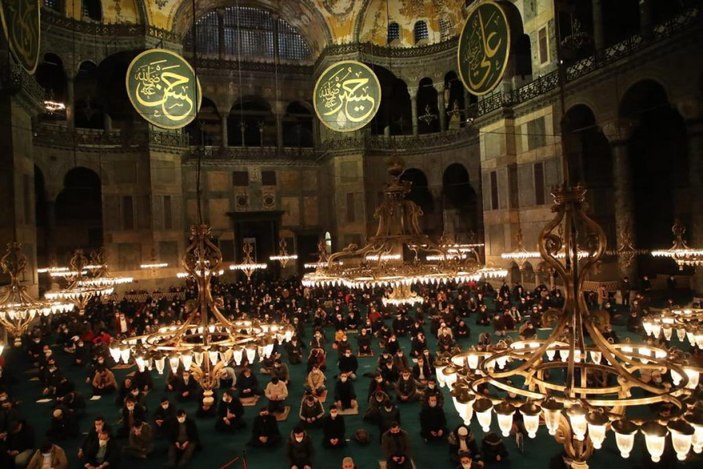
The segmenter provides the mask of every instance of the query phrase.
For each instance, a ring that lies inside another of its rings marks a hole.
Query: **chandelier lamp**
[[[580,185],[571,188],[565,183],[553,192],[555,217],[541,232],[538,243],[541,256],[560,276],[565,289],[565,304],[551,333],[543,340],[521,340],[509,344],[504,341],[487,350],[468,350],[438,363],[441,382],[451,389],[456,410],[468,425],[474,414],[484,431],[489,431],[494,413],[501,432],[508,436],[516,411],[522,415],[529,437],[534,438],[538,432],[539,418],[543,417],[549,433],[563,446],[568,457],[574,461],[574,467],[587,468],[587,461],[595,449],[600,448],[611,429],[622,457],[629,457],[636,433],[642,433],[652,460],[658,462],[664,450],[665,438],[669,433],[679,461],[685,459],[691,447],[698,453],[703,449],[703,416],[692,398],[701,370],[688,355],[675,349],[667,350],[653,345],[629,343],[614,344],[605,339],[596,316],[590,314],[583,293],[583,282],[605,252],[606,236],[601,227],[585,214],[585,188]],[[652,411],[653,406],[668,409],[657,414]],[[559,252],[567,253],[566,259],[558,257]],[[652,379],[654,375],[673,379]],[[580,251],[589,253],[579,259]]]
[[[287,250],[287,243],[285,238],[281,238],[279,242],[279,254],[268,257],[272,261],[277,261],[281,263],[281,267],[285,269],[289,262],[299,259],[297,254],[289,254]]]
[[[290,325],[268,324],[253,320],[230,320],[222,313],[223,303],[221,298],[214,298],[210,286],[212,278],[222,262],[222,253],[212,241],[210,227],[203,224],[191,226],[190,243],[185,254],[183,264],[186,271],[197,283],[197,299],[186,306],[187,318],[181,325],[167,325],[147,335],[127,337],[111,343],[110,352],[115,361],[129,363],[131,359],[140,370],[155,368],[161,375],[168,365],[175,374],[181,366],[190,371],[210,398],[220,369],[232,363],[238,366],[245,362],[254,363],[257,357],[261,360],[270,356],[276,342],[282,343],[291,339],[295,331]]]
[[[421,229],[419,220],[422,213],[420,207],[406,197],[411,188],[411,182],[400,179],[405,165],[400,158],[391,158],[388,163],[389,182],[384,189],[384,199],[373,216],[378,220],[377,231],[362,248],[352,243],[341,251],[328,255],[322,248],[316,271],[305,274],[301,283],[307,287],[343,286],[354,289],[365,289],[379,287],[393,289],[385,304],[416,304],[422,301],[410,287],[419,284],[436,284],[474,281],[483,277],[499,277],[507,275],[507,270],[487,268],[480,263],[477,255],[463,255],[469,251],[460,251],[457,247],[433,242]]]
[[[61,290],[46,292],[46,299],[72,302],[78,310],[81,316],[85,314],[85,309],[91,299],[112,295],[116,285],[132,282],[132,277],[111,277],[104,261],[104,252],[100,250],[93,253],[89,261],[82,249],[77,249],[70,260],[68,270],[50,272],[51,277],[63,277],[68,284],[67,288]]]
[[[688,308],[684,309],[665,309],[658,313],[650,313],[643,321],[643,327],[646,334],[656,340],[663,339],[669,342],[675,334],[679,342],[683,344],[687,341],[693,347],[703,350],[703,309],[695,309]]]
[[[7,251],[0,261],[2,272],[10,276],[10,284],[0,296],[0,323],[13,338],[15,347],[21,346],[21,338],[28,330],[34,320],[38,317],[73,310],[73,304],[34,299],[26,290],[26,286],[21,285],[20,280],[26,268],[28,260],[21,250],[21,243],[17,242],[7,243]]]
[[[656,257],[668,257],[673,259],[682,271],[684,267],[690,266],[694,267],[699,266],[703,266],[703,249],[690,248],[687,244],[684,236],[687,230],[680,220],[676,220],[672,228],[672,232],[674,236],[673,246],[667,250],[658,250],[652,251],[652,255]]]
[[[252,276],[257,270],[262,270],[267,268],[267,264],[263,263],[256,263],[252,257],[252,254],[254,250],[253,243],[247,240],[243,244],[244,259],[241,263],[231,264],[229,267],[230,270],[237,270],[244,273],[249,283]]]

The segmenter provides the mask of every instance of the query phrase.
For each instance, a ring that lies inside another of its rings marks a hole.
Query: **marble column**
[[[616,119],[603,125],[602,129],[604,136],[609,140],[613,161],[614,193],[615,197],[614,204],[616,231],[616,240],[623,239],[623,234],[630,235],[634,246],[636,247],[636,241],[633,185],[628,144],[634,125],[632,121],[624,119]],[[638,280],[636,263],[632,262],[628,266],[624,257],[618,257],[618,265],[623,276],[627,275],[633,283]]]
[[[229,113],[224,113],[220,116],[221,130],[221,148],[228,148],[228,121]]]
[[[412,135],[417,137],[418,133],[418,122],[417,99],[417,90],[408,88],[409,93],[411,102],[411,111]]]
[[[219,8],[216,10],[218,18],[218,52],[219,60],[224,61],[226,56],[225,41],[225,37],[224,16],[225,12],[223,8]]]
[[[652,0],[640,0],[639,4],[640,14],[640,34],[643,38],[647,39],[651,39],[653,34],[653,9]]]
[[[75,125],[75,107],[74,84],[74,80],[72,76],[68,76],[66,82],[66,114],[67,126],[71,129],[73,129]]]
[[[689,189],[691,208],[691,221],[687,231],[687,242],[690,247],[703,250],[703,101],[693,98],[680,101],[676,104],[679,112],[685,121],[688,141]],[[699,266],[695,270],[692,287],[698,297],[703,297],[703,266]]]
[[[594,45],[597,54],[604,49],[605,45],[604,32],[603,28],[602,5],[602,0],[591,0],[592,6],[593,33]]]
[[[278,149],[282,149],[284,147],[283,134],[283,121],[285,114],[285,103],[278,101],[274,104],[274,109],[276,128],[276,145]]]
[[[446,119],[447,115],[446,110],[446,105],[444,95],[444,83],[438,83],[433,85],[438,94],[438,113],[440,128],[440,132],[445,132],[446,128]]]
[[[55,260],[57,260],[56,235],[56,198],[50,200],[46,199],[46,222],[45,233],[46,259],[48,266]]]

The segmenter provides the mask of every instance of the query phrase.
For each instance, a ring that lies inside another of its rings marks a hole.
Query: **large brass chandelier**
[[[688,246],[684,237],[686,232],[686,228],[680,220],[676,220],[672,228],[672,232],[674,235],[674,239],[672,247],[666,250],[656,250],[652,251],[652,255],[656,257],[670,257],[676,262],[680,270],[687,266],[703,266],[703,249],[692,248]]]
[[[451,389],[455,407],[467,424],[474,414],[485,432],[491,427],[492,413],[496,414],[499,428],[506,437],[511,430],[515,413],[520,411],[529,437],[535,438],[542,415],[550,435],[562,444],[574,467],[587,468],[587,460],[594,450],[601,447],[609,429],[613,431],[621,456],[627,458],[633,447],[635,435],[641,432],[653,461],[657,462],[663,454],[666,435],[671,434],[673,446],[680,460],[685,460],[692,445],[696,452],[703,450],[703,415],[692,397],[701,371],[686,354],[675,349],[668,350],[654,345],[629,343],[613,344],[606,339],[601,330],[601,316],[588,310],[582,290],[585,279],[605,252],[606,238],[602,228],[586,215],[585,188],[579,185],[570,188],[566,183],[553,193],[555,218],[541,231],[538,248],[546,263],[559,274],[565,291],[565,304],[550,335],[542,340],[522,340],[510,343],[504,341],[486,350],[473,349],[453,356],[448,362],[439,362],[438,374]],[[662,407],[661,413],[651,413],[651,405]],[[569,255],[562,261],[557,254],[563,250]],[[589,255],[579,257],[579,250],[585,250]],[[658,378],[672,376],[672,380]]]
[[[703,351],[703,309],[687,308],[681,309],[665,309],[658,313],[650,313],[643,321],[643,327],[646,334],[656,340],[665,339],[667,342],[671,340],[675,333],[678,340],[683,346],[687,340],[691,347],[697,347]]]
[[[105,259],[105,252],[101,249],[93,252],[89,260],[82,249],[77,249],[70,260],[68,269],[53,269],[48,272],[53,277],[62,277],[68,285],[64,289],[47,292],[45,296],[48,299],[72,302],[79,311],[79,315],[84,315],[88,303],[94,298],[99,298],[113,294],[117,285],[133,282],[132,277],[114,277],[110,275]]]
[[[168,365],[175,374],[180,366],[191,372],[210,398],[220,369],[232,363],[238,366],[245,362],[254,363],[257,357],[261,359],[270,357],[276,342],[282,343],[291,339],[295,331],[290,325],[262,323],[256,320],[230,320],[222,313],[223,303],[221,298],[214,298],[210,286],[212,277],[219,272],[222,261],[221,251],[211,240],[210,226],[200,224],[191,227],[190,243],[186,251],[183,262],[184,269],[197,283],[197,299],[188,303],[184,324],[164,326],[149,334],[124,338],[111,344],[110,351],[115,361],[127,363],[132,359],[140,370],[155,368],[161,374]]]
[[[343,286],[348,288],[363,289],[376,287],[391,288],[393,293],[384,301],[388,304],[415,304],[423,301],[410,287],[417,284],[433,284],[474,281],[487,277],[494,278],[508,275],[504,269],[487,268],[481,265],[477,255],[469,255],[450,245],[434,243],[420,228],[420,218],[422,211],[417,204],[405,198],[410,191],[411,183],[400,179],[405,166],[400,158],[391,158],[388,163],[389,182],[384,189],[384,199],[373,215],[378,221],[377,233],[362,247],[352,244],[340,251],[328,256],[323,249],[320,254],[320,260],[314,272],[305,275],[302,282],[304,286]]]
[[[10,284],[0,296],[0,323],[14,339],[14,346],[21,346],[21,336],[26,333],[34,320],[38,317],[66,311],[73,309],[73,304],[34,299],[26,290],[26,286],[21,285],[21,278],[26,268],[28,261],[27,257],[21,250],[21,243],[17,242],[7,243],[7,251],[0,261],[0,267],[3,273],[9,274]]]

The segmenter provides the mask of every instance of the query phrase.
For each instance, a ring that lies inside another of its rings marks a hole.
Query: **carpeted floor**
[[[364,447],[351,440],[344,450],[324,450],[321,445],[322,431],[319,427],[311,429],[310,433],[315,443],[314,469],[338,469],[344,456],[353,456],[359,469],[376,469],[382,456],[378,442],[378,429],[361,421],[367,405],[364,401],[369,381],[363,374],[374,372],[379,348],[374,342],[375,357],[359,358],[360,367],[354,389],[361,398],[359,415],[345,417],[348,439],[356,428],[365,428],[372,434],[371,443]],[[245,449],[249,468],[283,469],[288,467],[285,457],[285,442],[276,450],[247,449],[244,444],[249,438],[249,426],[232,436],[215,433],[213,419],[196,419],[204,446],[203,450],[195,454],[191,467],[213,469],[221,468],[234,458],[241,457]],[[35,429],[39,440],[48,425],[52,403],[35,403],[40,397],[40,382],[30,380],[29,364],[22,351],[6,349],[6,357],[10,371],[19,381],[9,387],[10,396],[21,401],[19,409]],[[433,468],[452,468],[457,467],[449,461],[447,443],[424,443],[419,434],[420,403],[400,404],[402,428],[408,432],[412,441],[413,456],[418,469]],[[518,452],[514,439],[506,439],[506,445],[510,453],[508,460],[490,467],[510,467],[516,469],[548,469],[550,457],[561,453],[561,448],[547,433],[543,426],[534,440],[526,439],[523,453]],[[614,464],[622,468],[657,467],[641,463],[648,458],[642,435],[638,435],[637,442],[630,459],[625,460],[620,457],[611,431],[602,449],[596,452],[589,462],[592,468],[599,468]],[[298,365],[289,365],[292,383],[287,404],[293,408],[287,421],[278,423],[285,440],[296,423],[307,366],[303,363]],[[92,425],[93,418],[99,414],[115,425],[120,417],[112,394],[96,401],[88,401],[87,413],[80,420],[81,431],[86,432]],[[161,467],[166,461],[166,442],[158,439],[155,453],[146,461],[123,459],[120,467],[145,468]],[[77,384],[78,390],[89,398],[91,389],[85,382],[85,370],[71,367],[67,354],[55,349],[61,367]],[[164,377],[154,372],[156,390],[147,397],[148,409],[154,409],[163,395]],[[82,437],[61,443],[69,456],[70,468],[83,467],[75,454]],[[459,421],[450,396],[445,388],[445,410],[451,430],[458,425]],[[328,350],[327,367],[328,386],[333,384],[332,376],[336,374],[336,351]],[[471,322],[472,334],[460,344],[465,348],[475,341],[479,333],[490,329],[476,326]],[[703,459],[697,455],[686,463],[680,463],[676,467],[703,468]],[[254,407],[245,407],[245,419],[249,425],[257,409],[267,401],[263,399]],[[483,433],[474,419],[472,429],[480,443]],[[409,340],[401,337],[400,341],[407,355],[410,349]],[[130,369],[116,369],[115,374],[119,381]],[[195,403],[188,403],[185,407],[194,416]],[[262,387],[270,377],[258,374]],[[431,347],[435,347],[435,340],[426,328]],[[309,327],[304,342],[310,341],[311,333]],[[492,429],[498,433],[497,424],[494,417]],[[230,467],[237,468],[242,467],[239,460]],[[331,404],[332,398],[328,397],[325,408]],[[333,331],[328,330],[328,337],[333,337]],[[349,340],[355,345],[354,337]]]

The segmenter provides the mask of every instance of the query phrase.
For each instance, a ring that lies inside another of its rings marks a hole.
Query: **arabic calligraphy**
[[[482,95],[490,92],[498,85],[502,78],[508,63],[510,48],[510,30],[506,15],[500,6],[491,1],[479,4],[469,15],[460,38],[458,52],[458,65],[461,77],[466,88],[475,95]]]
[[[131,101],[136,110],[149,122],[160,127],[170,129],[180,128],[191,122],[195,117],[200,106],[201,98],[200,85],[191,66],[180,56],[170,51],[162,49],[151,49],[140,54],[133,60],[128,69],[126,79],[127,90]]]
[[[33,74],[38,63],[40,44],[40,0],[0,0],[0,17],[7,41],[14,56],[21,65],[28,73]]]
[[[314,91],[314,102],[315,110],[321,122],[329,128],[336,131],[343,132],[358,130],[371,121],[380,107],[381,95],[380,83],[372,70],[364,64],[354,61],[343,61],[335,64],[326,69],[319,78]]]

